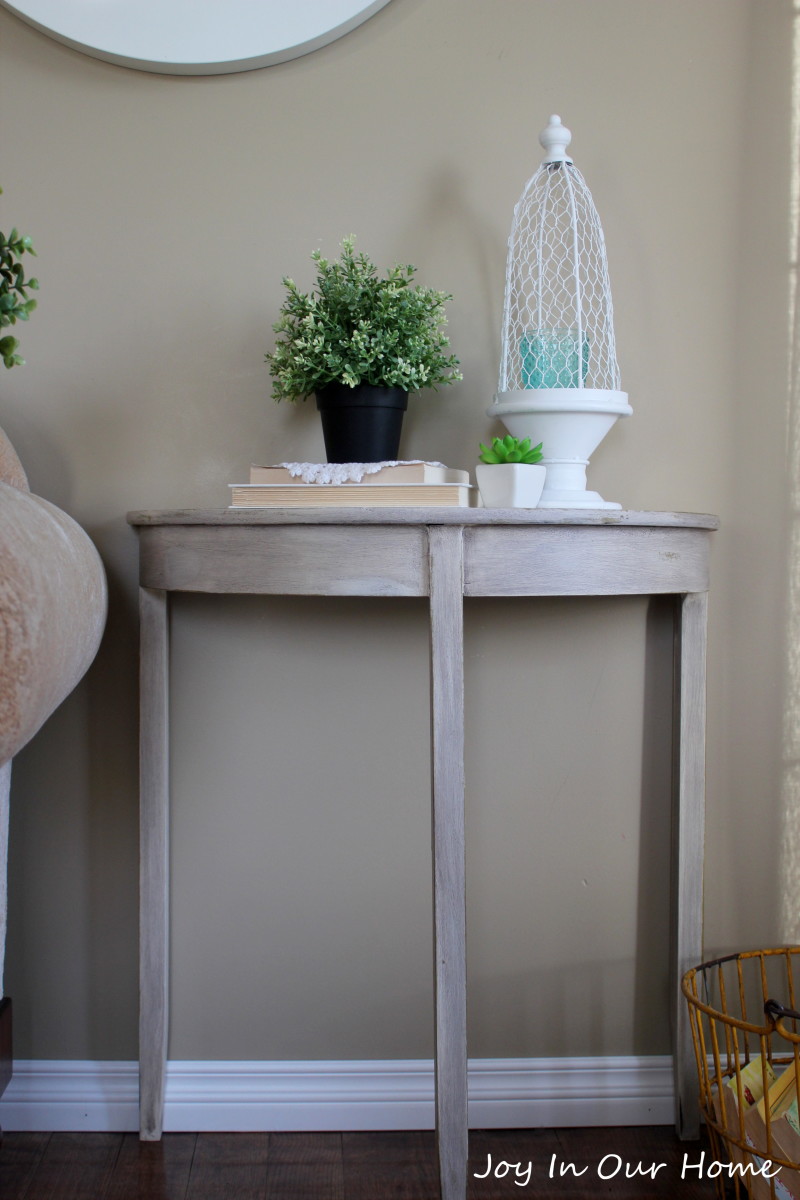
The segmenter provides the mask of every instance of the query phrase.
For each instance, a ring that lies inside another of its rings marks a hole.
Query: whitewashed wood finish
[[[706,646],[708,597],[705,591],[682,597],[676,622],[674,684],[675,701],[676,759],[673,771],[673,845],[672,850],[673,892],[672,904],[673,922],[673,1046],[675,1075],[676,1127],[680,1136],[686,1139],[697,1138],[699,1130],[699,1101],[687,1004],[680,992],[680,980],[685,971],[701,962],[703,946],[703,882],[705,811]]]
[[[468,1147],[466,1007],[466,888],[465,869],[463,609],[463,577],[462,528],[431,527],[430,532],[430,582],[433,865],[434,869],[435,1049],[436,1126],[442,1200],[461,1200],[465,1197]]]
[[[128,513],[127,521],[134,526],[193,525],[255,526],[264,525],[417,525],[483,525],[636,526],[717,529],[720,519],[709,514],[654,512],[627,510],[598,510],[492,509],[452,507],[342,508],[327,506],[318,508],[220,509],[141,510]]]
[[[139,512],[128,516],[139,532],[142,593],[142,898],[141,1137],[158,1138],[161,1132],[167,1027],[168,670],[167,593],[172,590],[393,596],[430,594],[436,957],[437,1116],[443,1200],[463,1200],[466,1184],[466,1002],[463,835],[463,595],[565,595],[670,593],[676,595],[675,815],[673,852],[674,974],[701,958],[704,784],[705,661],[709,543],[718,519],[702,514],[456,509],[291,510]],[[686,1137],[696,1132],[696,1088],[687,1021],[675,984],[674,1043],[678,1130]]]
[[[140,582],[146,586],[171,590],[217,593],[297,594],[387,596],[426,595],[428,590],[427,544],[424,527],[370,528],[289,526],[282,527],[166,526],[140,530]]]
[[[548,527],[472,528],[465,530],[465,596],[538,596],[655,594],[697,590],[708,587],[708,556],[706,530],[632,527]]]
[[[139,1028],[140,1080],[140,1135],[143,1140],[159,1140],[162,1133],[168,1028],[169,918],[169,737],[168,702],[169,678],[168,599],[166,592],[140,588],[140,1005]]]

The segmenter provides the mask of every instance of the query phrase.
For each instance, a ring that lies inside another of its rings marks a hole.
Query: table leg
[[[673,887],[673,1040],[676,1130],[683,1139],[697,1138],[699,1131],[698,1085],[687,1005],[680,991],[680,981],[684,972],[701,961],[703,945],[703,867],[704,851],[707,593],[692,593],[679,598],[676,617],[675,692],[675,752],[672,855]]]
[[[463,596],[463,537],[461,528],[436,526],[429,529],[430,577],[432,746],[432,780],[435,958],[435,1068],[437,1141],[442,1200],[465,1200],[468,1144],[466,1013],[464,782]]]
[[[158,1140],[162,1135],[168,1023],[168,901],[169,884],[168,843],[169,818],[168,721],[168,599],[166,591],[140,588],[140,1005],[139,1028],[140,1060],[140,1139]]]

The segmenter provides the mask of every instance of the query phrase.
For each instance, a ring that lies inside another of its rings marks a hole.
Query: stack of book
[[[800,1165],[800,1115],[798,1111],[798,1093],[796,1068],[793,1061],[776,1076],[768,1077],[768,1091],[760,1096],[752,1106],[748,1106],[744,1119],[748,1142],[761,1149],[765,1157],[768,1150],[767,1126],[771,1136],[771,1152],[774,1158],[781,1158]],[[800,1199],[800,1172],[783,1167],[776,1179],[776,1196],[789,1195],[794,1200]],[[765,1194],[769,1195],[768,1186]]]
[[[800,1117],[798,1113],[797,1075],[794,1062],[776,1070],[772,1063],[757,1055],[726,1080],[720,1090],[714,1089],[713,1098],[715,1115],[724,1132],[748,1145],[748,1151],[725,1139],[731,1163],[721,1165],[731,1177],[738,1176],[747,1185],[740,1190],[752,1200],[800,1200],[800,1172],[794,1167],[800,1164]],[[778,1169],[771,1162],[775,1159],[784,1159],[793,1166]],[[774,1193],[769,1182],[774,1173]],[[739,1112],[740,1092],[743,1112]]]
[[[305,483],[283,466],[251,466],[249,483],[230,485],[230,508],[248,508],[314,506],[354,507],[437,506],[465,507],[470,505],[471,488],[467,471],[425,462],[410,462],[387,465],[355,482]]]

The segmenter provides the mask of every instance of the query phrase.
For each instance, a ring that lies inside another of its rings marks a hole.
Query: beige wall
[[[597,490],[631,508],[717,511],[724,525],[715,540],[710,656],[706,924],[708,951],[780,939],[784,665],[787,649],[784,451],[791,29],[787,0],[396,0],[348,37],[298,61],[234,76],[177,79],[121,69],[60,46],[0,9],[0,111],[3,115],[2,220],[35,235],[42,307],[23,333],[27,367],[2,376],[0,416],[38,491],[73,514],[97,541],[108,570],[112,604],[105,643],[86,681],[16,761],[13,786],[8,979],[21,1058],[134,1058],[136,1050],[136,542],[124,519],[128,509],[225,505],[227,483],[244,479],[249,462],[322,456],[316,412],[272,404],[265,364],[285,272],[310,283],[309,253],[352,232],[379,263],[415,261],[423,282],[452,291],[451,340],[465,371],[460,387],[411,401],[403,453],[471,467],[496,379],[506,236],[514,203],[541,156],[536,135],[553,110],[575,131],[573,150],[599,205],[607,237],[622,377],[635,411],[598,450],[589,475]],[[178,601],[174,623],[173,1058],[409,1058],[431,1054],[426,620],[423,603],[193,598]],[[665,606],[634,600],[470,602],[467,608],[470,1050],[473,1055],[659,1053],[667,1050],[668,619]]]

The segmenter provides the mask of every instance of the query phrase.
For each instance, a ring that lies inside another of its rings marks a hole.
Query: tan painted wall
[[[112,605],[105,643],[86,681],[17,760],[14,773],[8,980],[22,1058],[134,1058],[136,1045],[136,541],[124,518],[132,507],[222,506],[251,461],[322,456],[316,412],[272,404],[264,361],[285,273],[310,283],[309,252],[354,231],[377,262],[416,261],[423,282],[452,291],[451,340],[465,371],[460,387],[411,401],[403,452],[471,467],[496,380],[505,245],[513,205],[540,157],[536,136],[551,111],[561,112],[604,220],[623,378],[635,410],[594,456],[592,485],[630,508],[718,511],[711,621],[706,924],[709,951],[781,938],[781,823],[788,801],[781,741],[787,635],[784,449],[791,27],[787,0],[396,0],[348,37],[306,58],[240,76],[168,78],[106,65],[55,43],[0,9],[0,111],[3,115],[2,218],[36,236],[42,306],[23,334],[28,365],[1,378],[0,419],[25,461],[33,489],[72,513],[94,537],[108,569]],[[431,1054],[426,622],[423,603],[184,598],[174,619],[174,1012],[171,1053],[174,1058],[411,1057]],[[665,1052],[670,627],[665,608],[634,600],[470,602],[467,613],[470,1049],[473,1056]]]

